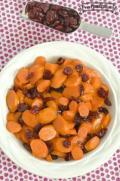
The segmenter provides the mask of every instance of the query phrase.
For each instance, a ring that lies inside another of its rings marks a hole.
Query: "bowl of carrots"
[[[3,85],[1,92],[2,105],[0,114],[2,121],[0,128],[3,136],[0,138],[1,146],[7,155],[16,163],[26,169],[34,173],[44,176],[47,174],[48,177],[69,177],[83,174],[95,168],[102,163],[104,159],[98,163],[94,160],[103,155],[103,158],[108,156],[106,146],[113,143],[108,141],[113,137],[115,128],[117,124],[117,96],[116,91],[112,84],[112,80],[108,79],[107,75],[109,72],[106,67],[103,66],[104,63],[98,60],[102,58],[97,53],[97,58],[95,52],[89,54],[89,48],[83,47],[85,46],[64,42],[52,42],[35,46],[20,53],[6,66],[1,74],[1,85]],[[89,164],[93,159],[93,165]],[[94,57],[93,62],[89,59]],[[56,52],[53,51],[56,46]],[[81,173],[79,173],[79,168],[81,169]],[[102,67],[107,70],[103,71]],[[68,49],[64,50],[65,46]],[[71,47],[74,50],[71,52]],[[109,63],[105,60],[107,65]],[[113,151],[108,154],[111,155]],[[106,76],[104,73],[106,71]]]

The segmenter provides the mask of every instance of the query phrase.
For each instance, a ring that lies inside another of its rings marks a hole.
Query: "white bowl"
[[[18,165],[27,170],[35,174],[42,176],[46,176],[52,178],[65,178],[82,175],[94,169],[106,161],[115,151],[120,145],[119,141],[120,137],[120,126],[119,122],[120,120],[120,116],[118,117],[120,105],[120,93],[119,89],[120,85],[120,77],[118,73],[109,61],[104,57],[102,55],[87,47],[82,45],[68,42],[59,41],[57,42],[50,42],[37,45],[23,51],[13,58],[6,66],[3,70],[0,75],[0,86],[1,84],[0,94],[0,145],[3,150],[8,156],[12,160]],[[20,68],[26,66],[31,63],[32,63],[35,58],[40,55],[45,57],[49,60],[54,59],[61,56],[66,57],[76,58],[81,60],[87,64],[87,65],[92,67],[99,71],[102,76],[104,80],[108,85],[110,89],[110,98],[112,102],[112,106],[110,110],[112,116],[112,120],[110,125],[109,130],[106,135],[102,140],[101,143],[97,149],[85,155],[84,158],[78,161],[74,161],[66,162],[62,161],[54,162],[50,163],[43,160],[39,160],[33,156],[24,149],[22,145],[12,134],[7,131],[6,126],[6,115],[8,111],[6,104],[6,94],[9,88],[13,85],[13,81],[16,73]]]

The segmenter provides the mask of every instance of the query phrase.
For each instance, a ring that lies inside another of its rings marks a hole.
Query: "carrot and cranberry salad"
[[[35,59],[34,63],[26,67],[21,68],[18,72],[15,78],[13,87],[8,91],[6,99],[9,112],[7,115],[7,121],[6,128],[12,133],[21,141],[24,147],[36,157],[42,159],[49,161],[55,160],[61,158],[67,161],[72,160],[78,160],[82,158],[84,154],[95,149],[100,143],[101,138],[106,134],[111,118],[108,107],[111,106],[111,102],[109,98],[109,88],[102,79],[98,72],[88,67],[82,62],[76,59],[60,58],[54,63],[47,62],[45,58],[40,56]]]

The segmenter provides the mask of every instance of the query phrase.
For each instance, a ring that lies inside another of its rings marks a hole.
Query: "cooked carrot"
[[[40,80],[38,83],[37,88],[38,92],[44,92],[50,85],[50,80]]]
[[[101,123],[103,118],[103,114],[100,114],[98,118],[94,119],[91,121],[92,125],[92,132],[94,133],[98,133],[96,132],[100,131],[101,127]]]
[[[56,138],[54,142],[54,148],[55,150],[63,153],[67,153],[71,151],[71,145],[67,146],[66,147],[64,142],[67,140],[64,138]]]
[[[12,133],[16,133],[20,131],[22,129],[20,124],[16,122],[12,121],[7,122],[7,125],[6,126],[9,132],[10,131]]]
[[[16,88],[23,88],[23,86],[22,82],[18,79],[17,80],[17,76],[14,80],[15,89]]]
[[[62,94],[56,91],[51,91],[51,96],[56,99],[60,99],[58,98],[62,97]]]
[[[33,99],[26,97],[24,98],[24,102],[30,106],[32,105],[33,101]]]
[[[63,92],[63,95],[68,98],[73,97],[79,97],[80,95],[80,87],[79,86],[76,86],[72,87],[66,87]]]
[[[39,123],[43,124],[47,124],[51,122],[55,119],[56,119],[57,115],[57,111],[54,109],[50,107],[44,109],[42,109],[38,115],[38,117]]]
[[[87,103],[81,102],[80,101],[78,108],[78,109],[80,116],[85,117],[87,117],[89,113],[89,109],[87,105],[85,104]]]
[[[46,63],[45,66],[45,70],[49,70],[52,74],[54,74],[58,68],[58,64],[56,64]]]
[[[48,153],[48,149],[47,146],[42,140],[38,139],[33,139],[30,144],[32,151],[33,155],[39,158],[43,158],[47,157]]]
[[[37,82],[38,80],[42,78],[44,70],[44,67],[39,65],[33,65],[35,66],[31,66],[29,69],[29,74],[28,78],[29,82],[33,84]]]
[[[85,94],[80,97],[81,100],[86,102],[87,101],[91,101],[93,98],[93,94]]]
[[[100,144],[100,140],[99,137],[95,136],[89,140],[85,145],[86,150],[89,151],[93,150]]]
[[[50,154],[48,154],[46,158],[47,161],[52,161],[52,158]]]
[[[85,83],[83,84],[84,88],[84,94],[93,94],[95,91],[93,86],[89,83]]]
[[[109,92],[109,88],[107,84],[103,83],[102,83],[101,87],[107,92]]]
[[[52,125],[47,125],[42,128],[41,129],[39,133],[39,137],[44,141],[48,141],[56,137],[57,133],[55,129]]]
[[[68,77],[66,81],[65,80],[65,84],[67,87],[76,86],[80,85],[81,81],[81,78],[77,72],[74,73]]]
[[[78,144],[80,147],[83,141],[81,138],[81,136],[80,138],[77,134],[77,136],[73,136],[71,140],[71,145]]]
[[[111,120],[111,118],[110,114],[106,114],[108,115],[105,115],[105,117],[103,117],[101,124],[102,129],[103,128],[107,128]]]
[[[54,150],[54,152],[53,150],[51,154],[54,155],[56,155],[61,158],[64,158],[65,157],[65,153],[63,153],[59,151]]]
[[[86,104],[86,105],[90,111],[92,110],[92,106],[90,101],[88,101],[84,103]]]
[[[65,81],[67,77],[63,72],[63,69],[60,69],[56,71],[53,78],[52,77],[51,87],[58,88],[62,86],[62,85]]]
[[[73,121],[74,119],[74,117],[75,113],[71,111],[67,110],[69,111],[64,111],[62,115],[65,120],[69,121]]]
[[[53,121],[53,125],[58,133],[62,135],[68,134],[69,130],[73,129],[74,125],[74,123],[67,122],[61,115],[58,115],[56,119]]]
[[[101,81],[100,77],[96,76],[94,76],[91,81],[92,86],[96,89],[98,89],[101,85]]]
[[[103,99],[96,95],[94,95],[94,97],[91,101],[92,106],[92,110],[95,111],[100,107],[103,106],[104,102],[104,99]]]
[[[43,103],[43,100],[40,98],[35,98],[32,102],[32,108],[33,106],[42,107]]]
[[[17,74],[16,77],[22,84],[25,84],[29,82],[27,78],[28,74],[28,68],[21,68]]]
[[[71,101],[69,105],[70,112],[71,111],[73,112],[76,113],[78,109],[78,105],[76,101]]]
[[[10,112],[7,114],[7,121],[16,121],[15,116],[15,114]]]
[[[81,141],[82,144],[84,142],[86,138],[88,133],[91,133],[92,129],[92,124],[89,122],[85,122],[84,124],[83,122],[79,128],[78,133],[79,138]]]
[[[23,103],[24,101],[24,97],[25,97],[23,93],[19,88],[16,93],[18,97],[20,103]]]
[[[81,148],[80,149],[79,145],[75,144],[77,145],[73,145],[72,148],[71,153],[74,160],[81,160],[79,159],[83,158],[83,152]]]
[[[19,103],[19,100],[17,95],[15,91],[13,90],[9,90],[9,92],[7,94],[6,100],[8,107],[11,112],[15,112]]]
[[[28,110],[27,109],[24,113],[23,111],[22,118],[26,125],[31,126],[29,127],[34,127],[39,123],[35,115],[33,114]]]
[[[42,56],[39,56],[35,59],[34,64],[38,64],[42,66],[44,66],[46,61],[46,58]]]
[[[30,89],[34,87],[34,85],[30,83],[26,84],[21,86],[23,87],[21,88],[26,89]]]
[[[61,97],[58,99],[58,103],[64,106],[67,106],[69,102],[69,100],[65,97]]]
[[[47,104],[47,106],[52,108],[56,110],[58,110],[58,107],[55,101],[48,101]]]

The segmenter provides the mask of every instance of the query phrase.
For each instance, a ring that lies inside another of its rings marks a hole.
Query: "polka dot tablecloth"
[[[10,59],[19,52],[24,49],[39,43],[50,41],[58,40],[62,40],[76,42],[86,45],[92,48],[101,53],[108,58],[120,72],[120,0],[115,1],[117,8],[115,13],[107,12],[97,12],[93,11],[87,12],[82,13],[81,10],[81,5],[82,1],[78,0],[49,0],[49,2],[58,3],[58,4],[74,8],[74,9],[78,10],[81,14],[82,19],[91,23],[95,23],[101,25],[111,28],[113,30],[113,34],[111,38],[107,39],[95,36],[79,29],[71,34],[64,34],[53,30],[41,25],[37,23],[32,22],[28,20],[23,20],[20,15],[25,4],[28,0],[0,0],[0,71]],[[117,150],[110,160],[95,170],[91,172],[86,174],[86,175],[75,178],[68,179],[68,180],[79,181],[112,181],[110,180],[116,181],[120,181],[120,150]],[[16,181],[14,180],[23,181],[43,181],[52,180],[38,176],[28,172],[17,166],[4,154],[2,150],[0,150],[0,181],[4,180],[5,181]],[[113,0],[110,1],[113,2]]]

